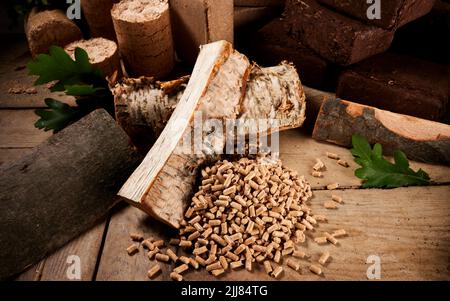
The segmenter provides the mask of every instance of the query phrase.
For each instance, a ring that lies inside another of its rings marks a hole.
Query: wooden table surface
[[[320,224],[314,232],[308,234],[309,239],[319,235],[323,232],[343,228],[349,233],[348,237],[340,239],[340,245],[319,246],[310,239],[299,247],[311,255],[311,259],[302,261],[302,268],[298,273],[286,268],[282,280],[365,280],[370,263],[366,263],[369,256],[376,255],[381,261],[381,280],[450,280],[450,167],[411,162],[413,168],[422,168],[429,173],[434,184],[427,187],[415,187],[386,190],[374,189],[360,189],[361,183],[353,174],[355,167],[350,153],[347,149],[314,141],[303,130],[284,131],[280,136],[281,158],[285,165],[296,170],[311,182],[315,195],[310,202],[314,214],[324,214],[328,216],[328,222]],[[137,209],[121,203],[112,211],[107,219],[18,276],[16,280],[68,280],[67,271],[70,266],[69,256],[76,255],[81,259],[81,280],[147,280],[147,271],[154,263],[149,261],[142,250],[134,256],[128,256],[125,250],[130,244],[129,232],[140,231],[149,236],[169,239],[175,232],[153,220]],[[0,164],[19,158],[52,134],[35,129],[33,124],[37,119],[33,109],[44,107],[43,98],[51,96],[44,88],[38,88],[38,94],[9,94],[8,89],[13,86],[31,87],[34,79],[27,75],[26,64],[30,60],[23,38],[11,37],[0,54]],[[333,193],[343,196],[345,203],[335,210],[324,209],[322,203],[330,198],[331,193],[323,188],[331,182],[340,182],[341,188]],[[220,280],[270,280],[259,266],[253,273],[242,270],[227,274]],[[329,249],[332,258],[325,268],[322,276],[313,275],[307,269],[309,261],[317,261],[320,253]],[[309,176],[315,158],[321,158],[327,167],[324,178],[319,179]],[[341,167],[324,155],[326,151],[336,152],[350,163],[350,168]],[[186,274],[185,280],[214,280],[204,271],[191,271]],[[167,280],[171,266],[166,265],[158,280]],[[183,251],[174,249],[179,255]]]

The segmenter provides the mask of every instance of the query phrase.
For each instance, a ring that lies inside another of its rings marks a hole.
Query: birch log
[[[47,53],[50,46],[54,45],[63,47],[71,42],[82,39],[82,33],[76,24],[67,18],[67,17],[62,11],[57,9],[53,10],[40,10],[33,8],[26,18],[25,23],[25,32],[31,54],[35,56],[41,53]]]
[[[351,147],[351,134],[359,134],[367,138],[370,144],[380,143],[388,155],[396,149],[402,150],[411,159],[426,162],[433,162],[450,164],[450,126],[445,124],[440,123],[382,110],[376,108],[337,99],[330,98],[325,100],[318,115],[313,134],[314,139],[331,142],[342,146]]]
[[[130,203],[140,208],[149,214],[173,227],[178,228],[183,217],[183,213],[189,201],[199,167],[210,160],[216,160],[223,151],[226,143],[222,133],[217,131],[203,136],[203,147],[199,153],[192,152],[192,144],[184,145],[194,127],[193,121],[195,112],[201,112],[204,119],[214,118],[220,120],[246,118],[280,118],[280,128],[299,127],[304,122],[305,96],[299,78],[293,67],[287,64],[280,67],[275,67],[265,76],[257,70],[251,74],[252,66],[246,57],[234,50],[229,42],[219,41],[202,47],[189,82],[168,123],[144,160],[120,190],[119,195],[128,199]],[[279,75],[290,82],[280,87],[279,91],[271,91],[267,89],[269,82],[276,81],[280,84]],[[248,84],[249,76],[260,77],[261,82]],[[252,105],[269,105],[268,109],[251,108]],[[247,93],[256,99],[244,103]],[[258,131],[263,135],[267,132]]]
[[[145,75],[159,78],[168,75],[174,66],[174,49],[172,37],[168,0],[129,0],[120,2],[114,5],[111,12],[120,52],[124,61],[127,73],[133,76],[138,76]]]
[[[106,38],[110,40],[116,40],[116,37],[112,20],[111,15],[111,10],[114,4],[121,0],[81,0],[81,6],[82,10],[90,31],[91,37],[102,37]]]
[[[65,47],[65,51],[74,59],[75,54],[74,53],[77,47],[84,49],[88,54],[90,63],[94,66],[94,68],[100,69],[105,76],[111,76],[116,70],[120,77],[121,71],[120,61],[117,44],[113,41],[103,38],[92,38],[94,39],[76,41],[69,44]]]
[[[125,79],[116,85],[112,90],[115,100],[116,119],[131,138],[135,145],[142,149],[148,148],[160,135],[182,96],[189,77],[183,77],[177,80],[162,83],[156,82],[151,78]],[[263,68],[253,65],[247,84],[238,119],[255,119],[265,116],[280,123],[280,127],[289,128],[299,126],[304,120],[284,113],[300,112],[304,116],[303,108],[290,108],[286,101],[286,95],[290,93],[290,81],[298,76],[294,67],[286,62],[282,62],[279,66]],[[295,84],[293,88],[298,88],[299,84]]]

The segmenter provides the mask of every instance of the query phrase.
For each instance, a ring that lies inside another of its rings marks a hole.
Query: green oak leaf
[[[74,120],[76,119],[79,113],[78,109],[70,106],[67,104],[57,100],[49,98],[46,98],[45,102],[49,109],[38,109],[34,111],[40,118],[35,124],[35,128],[43,129],[46,131],[53,130],[56,132],[62,129],[68,125]]]
[[[355,158],[355,162],[362,167],[355,170],[355,176],[363,180],[363,188],[393,188],[407,186],[429,185],[430,179],[429,175],[421,169],[415,171],[410,168],[408,160],[405,154],[399,150],[394,151],[394,161],[393,163],[385,159],[382,154],[382,146],[379,144],[375,144],[372,149],[366,138],[356,134],[352,136],[353,148],[351,152]]]

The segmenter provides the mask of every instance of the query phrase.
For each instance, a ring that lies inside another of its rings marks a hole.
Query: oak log
[[[97,110],[56,134],[35,148],[27,155],[17,161],[0,165],[0,279],[5,279],[37,262],[91,227],[102,218],[117,201],[116,193],[123,182],[137,164],[138,157],[130,146],[128,137],[105,110]]]
[[[365,137],[371,144],[380,143],[387,154],[391,154],[396,149],[401,150],[411,159],[426,162],[432,162],[450,164],[450,126],[445,124],[382,110],[375,108],[343,100],[328,98],[323,103],[318,116],[314,129],[313,138],[317,140],[326,141],[347,147],[351,147],[351,138],[353,134],[359,134]]]

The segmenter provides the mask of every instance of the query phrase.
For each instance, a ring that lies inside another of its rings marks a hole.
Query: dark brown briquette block
[[[390,53],[385,53],[367,60],[342,73],[338,82],[337,96],[344,99],[399,113],[436,121],[440,121],[445,118],[450,94],[450,70],[446,65],[441,65],[411,57],[398,55]]]
[[[291,31],[296,38],[305,45],[317,52],[320,55],[330,61],[344,66],[356,63],[388,49],[393,39],[394,32],[365,24],[359,21],[350,18],[326,8],[313,0],[288,0],[286,4],[285,15]]]
[[[385,0],[381,1],[380,10],[381,19],[370,20],[367,15],[367,11],[373,4],[364,0],[317,0],[321,3],[338,11],[360,20],[368,24],[387,29],[397,28],[404,25],[429,13],[433,6],[435,0]]]
[[[282,19],[276,19],[259,30],[250,42],[250,54],[257,63],[263,66],[274,66],[285,60],[293,63],[299,73],[302,84],[315,88],[328,90],[332,83],[333,73],[332,69],[327,61],[289,35],[285,21]]]

